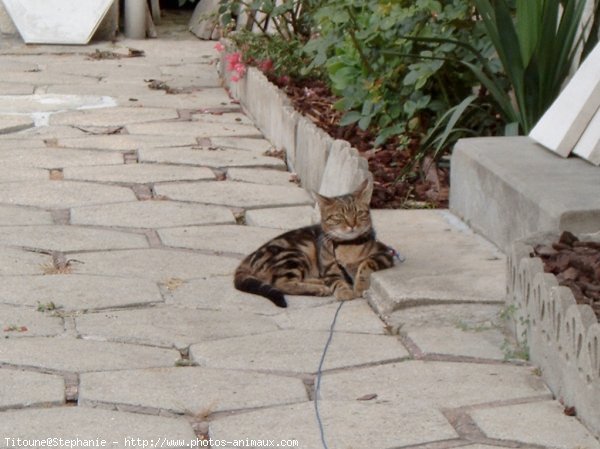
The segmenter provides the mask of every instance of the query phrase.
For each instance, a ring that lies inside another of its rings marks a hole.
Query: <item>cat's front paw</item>
[[[359,267],[355,280],[354,285],[354,291],[357,296],[362,296],[364,292],[370,287],[370,277],[372,270],[365,263]]]
[[[353,290],[348,285],[345,285],[337,287],[334,293],[336,299],[342,301],[354,299],[356,296]]]

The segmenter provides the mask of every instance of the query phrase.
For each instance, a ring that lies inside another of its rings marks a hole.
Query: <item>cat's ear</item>
[[[333,199],[330,198],[322,195],[314,191],[310,192],[315,202],[322,208],[331,204],[332,204],[333,200]]]
[[[373,184],[369,178],[366,178],[357,188],[352,194],[357,201],[362,202],[368,205],[370,202],[373,190]]]

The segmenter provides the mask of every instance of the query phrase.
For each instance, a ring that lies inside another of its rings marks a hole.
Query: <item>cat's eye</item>
[[[328,217],[325,221],[327,224],[332,225],[336,225],[341,223],[342,222],[342,218],[340,216],[334,215],[335,216]]]
[[[361,219],[365,219],[368,218],[369,214],[369,212],[365,210],[361,210],[357,212],[357,217]]]

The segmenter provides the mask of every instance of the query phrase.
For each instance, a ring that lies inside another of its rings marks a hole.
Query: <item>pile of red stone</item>
[[[581,241],[570,232],[564,231],[557,242],[547,245],[538,245],[534,248],[535,252],[534,256],[540,257],[544,263],[545,272],[554,274],[557,278],[560,285],[567,286],[571,289],[578,304],[587,304],[591,306],[600,320],[600,242],[590,241]]]

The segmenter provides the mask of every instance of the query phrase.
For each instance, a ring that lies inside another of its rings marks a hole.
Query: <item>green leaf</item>
[[[358,127],[362,130],[366,130],[369,126],[371,122],[372,118],[371,116],[365,116],[367,117],[362,117],[358,122]]]
[[[363,117],[362,114],[356,111],[349,111],[344,114],[340,120],[339,125],[342,126],[346,126],[355,123],[361,119]]]

